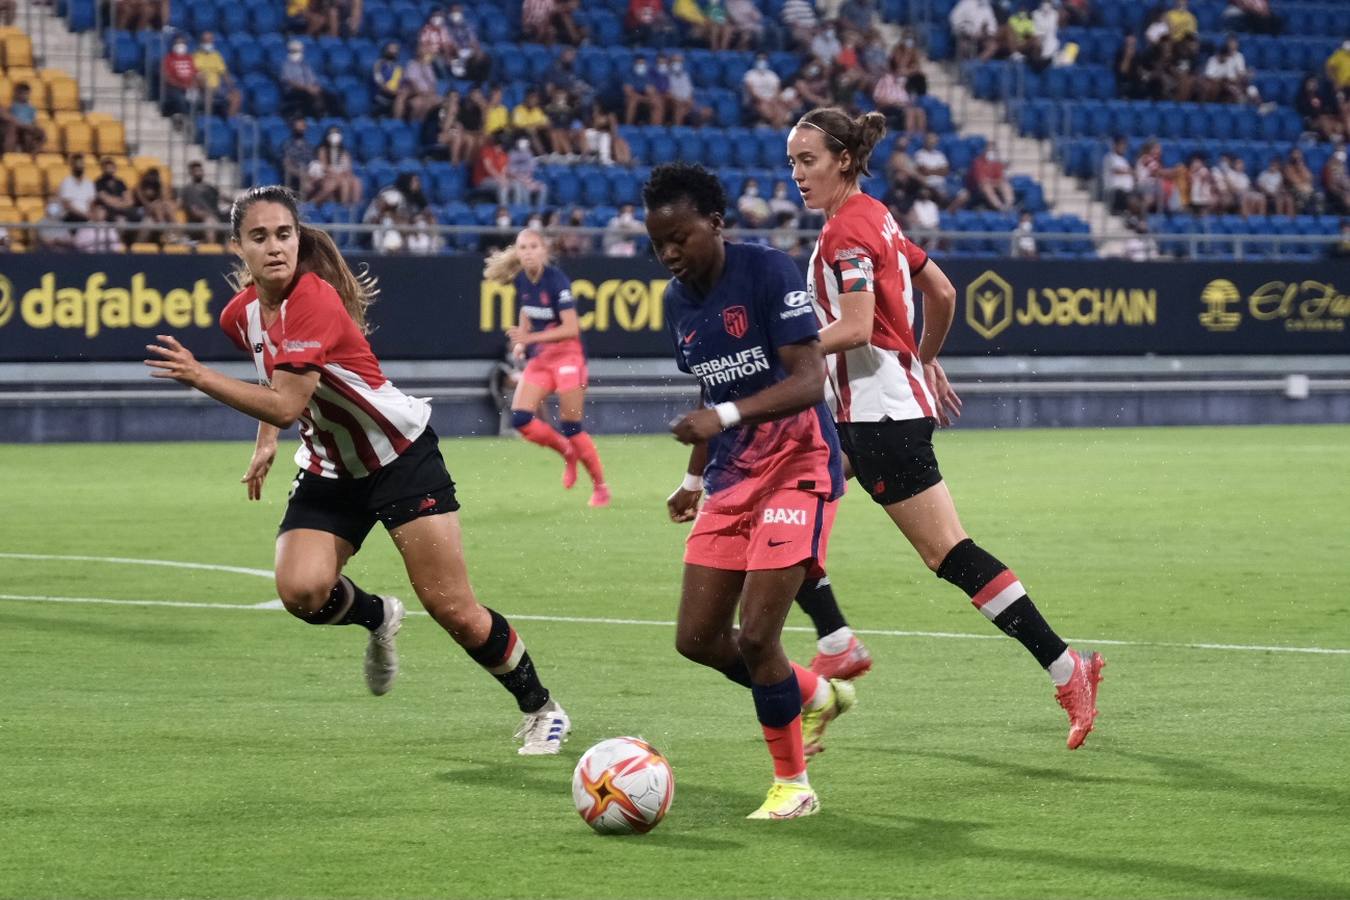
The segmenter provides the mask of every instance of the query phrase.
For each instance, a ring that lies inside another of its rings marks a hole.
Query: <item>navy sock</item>
[[[776,684],[766,685],[751,683],[751,690],[758,719],[761,725],[772,728],[783,728],[790,724],[801,712],[802,705],[798,683],[795,672]]]
[[[488,609],[492,620],[488,638],[480,647],[465,650],[471,658],[496,678],[515,698],[522,712],[536,712],[549,701],[549,692],[543,686],[523,642],[506,619],[494,610]]]

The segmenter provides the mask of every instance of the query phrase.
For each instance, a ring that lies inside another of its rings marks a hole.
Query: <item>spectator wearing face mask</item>
[[[556,244],[558,256],[579,256],[588,254],[594,251],[592,236],[571,229],[580,229],[585,227],[585,214],[580,208],[573,208],[561,223],[569,230],[560,235]]]
[[[434,255],[440,253],[444,246],[444,240],[438,230],[435,217],[430,210],[424,210],[413,217],[413,227],[405,237],[405,251],[414,255]]]
[[[667,46],[675,34],[674,25],[661,0],[629,0],[625,21],[626,37],[629,43],[640,46]]]
[[[605,255],[613,257],[632,257],[637,255],[637,237],[645,232],[645,226],[637,220],[633,204],[624,204],[605,226],[602,242]]]
[[[791,216],[795,227],[800,217],[800,209],[789,196],[789,187],[786,181],[779,180],[774,185],[772,195],[768,202],[770,213],[776,218],[786,214]]]
[[[888,126],[892,129],[915,134],[925,132],[927,127],[926,111],[914,103],[906,88],[906,78],[893,63],[891,68],[878,79],[872,90],[872,96],[877,110],[886,116]]]
[[[204,31],[201,36],[201,42],[192,57],[198,76],[198,81],[203,97],[203,109],[232,118],[238,114],[241,103],[241,96],[224,60],[215,44],[213,31]]]
[[[492,88],[484,105],[484,133],[490,136],[499,134],[510,126],[510,111],[504,102],[504,93],[500,85]]]
[[[515,205],[527,205],[537,208],[547,204],[547,185],[536,176],[538,163],[529,139],[523,136],[517,139],[513,150],[508,154],[507,171],[507,194],[509,203]]]
[[[487,137],[480,146],[475,157],[471,177],[471,185],[474,190],[474,196],[479,199],[492,198],[504,206],[507,201],[507,173],[508,157],[501,145],[501,135]]]
[[[409,122],[424,123],[431,111],[441,103],[441,99],[434,58],[430,54],[424,53],[408,63],[404,70],[404,82],[406,90],[405,111]]]
[[[994,211],[1005,212],[1012,209],[1015,202],[1013,189],[1007,178],[1005,166],[998,158],[994,149],[987,144],[972,163],[969,176],[970,192],[976,201],[984,204]]]
[[[169,51],[162,60],[163,95],[162,108],[165,115],[180,116],[189,113],[198,96],[198,72],[185,37],[180,35],[175,37]]]
[[[325,116],[327,108],[327,101],[316,73],[305,59],[303,45],[296,39],[287,44],[287,57],[282,66],[280,73],[282,92],[282,116],[315,118]]]
[[[323,141],[317,149],[309,170],[312,195],[307,199],[316,204],[334,200],[344,205],[350,206],[360,201],[363,192],[361,183],[353,171],[351,155],[344,146],[344,136],[338,127],[330,127],[325,134]]]
[[[307,122],[301,118],[296,118],[291,123],[291,134],[281,148],[281,154],[283,181],[287,187],[298,192],[302,197],[310,194],[309,176],[309,168],[314,156],[314,149],[307,136]]]
[[[1327,160],[1322,170],[1322,183],[1326,196],[1328,209],[1335,214],[1350,214],[1350,170],[1347,170],[1347,152],[1345,146],[1341,143]]]
[[[404,245],[404,236],[399,226],[407,223],[407,217],[403,214],[404,197],[396,188],[388,187],[378,192],[373,199],[362,217],[362,224],[380,226],[371,231],[370,242],[372,249],[384,253],[400,252]]]
[[[383,47],[380,58],[376,59],[372,65],[373,108],[376,116],[403,119],[408,92],[404,77],[404,69],[399,60],[400,48],[398,42],[390,41]]]
[[[215,243],[218,236],[216,229],[210,226],[219,225],[221,221],[220,196],[219,190],[205,179],[204,164],[199,160],[194,160],[189,165],[189,182],[178,191],[180,205],[188,223],[207,227],[193,231],[191,236],[196,239]]]
[[[629,125],[637,124],[639,113],[645,113],[649,124],[658,126],[663,123],[664,109],[665,105],[658,73],[651,71],[647,60],[639,56],[634,61],[631,73],[623,83],[624,109],[624,124]]]
[[[800,71],[793,85],[798,95],[805,104],[811,107],[822,107],[831,105],[832,101],[830,85],[825,66],[817,60],[811,59]]]
[[[737,210],[742,226],[749,228],[763,228],[769,223],[771,215],[770,205],[761,194],[756,178],[746,179],[741,195],[737,201]]]
[[[670,57],[667,78],[667,96],[669,103],[669,122],[673,125],[698,125],[705,124],[712,119],[712,109],[697,105],[695,101],[693,82],[686,68],[683,54],[675,53]]]
[[[450,6],[447,18],[447,29],[455,54],[451,61],[452,75],[457,78],[461,78],[473,81],[482,81],[489,74],[492,60],[482,48],[476,28],[466,15],[462,3],[455,3]]]
[[[523,134],[528,141],[533,154],[537,156],[546,153],[546,132],[549,127],[549,118],[540,104],[538,91],[532,89],[527,91],[522,102],[513,109],[511,127],[518,134]]]
[[[95,204],[97,191],[94,182],[87,178],[85,172],[84,159],[83,155],[72,155],[70,162],[70,173],[61,182],[58,188],[56,198],[60,205],[64,222],[82,222],[88,220],[91,207]]]
[[[773,127],[781,129],[785,127],[793,111],[789,97],[784,96],[779,75],[771,68],[767,54],[761,53],[756,56],[754,66],[743,75],[744,100],[747,106],[754,110],[759,120]],[[792,97],[797,95],[794,89]]]
[[[455,54],[455,48],[445,16],[441,11],[437,10],[430,14],[418,32],[417,39],[418,55],[427,54],[434,62],[441,77],[449,75],[449,65]]]

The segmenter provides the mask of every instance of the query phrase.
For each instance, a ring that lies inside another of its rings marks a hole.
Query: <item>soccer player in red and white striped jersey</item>
[[[294,196],[282,187],[251,188],[236,200],[231,213],[232,247],[242,260],[241,289],[222,312],[221,326],[241,350],[253,354],[259,385],[237,380],[203,365],[173,337],[164,335],[147,347],[152,376],[173,379],[260,420],[255,451],[244,478],[249,498],[257,501],[274,458],[280,429],[300,424],[299,467],[276,542],[275,578],[279,596],[290,614],[313,625],[360,625],[370,631],[365,660],[366,683],[374,695],[389,691],[399,670],[395,641],[406,611],[398,598],[366,593],[341,571],[377,521],[385,526],[401,555],[417,596],[432,618],[514,696],[525,718],[517,734],[523,755],[557,754],[571,727],[567,715],[543,686],[522,640],[504,617],[476,601],[466,573],[454,486],[429,425],[429,404],[400,392],[385,376],[366,339],[365,310],[376,294],[373,278],[354,276],[326,232],[300,224]]]
[[[827,220],[811,256],[807,285],[821,325],[820,338],[828,360],[827,399],[836,419],[843,450],[860,485],[883,507],[933,572],[968,593],[974,605],[1001,630],[1020,641],[1049,674],[1057,688],[1057,699],[1070,718],[1068,748],[1078,748],[1091,730],[1097,714],[1095,702],[1104,661],[1097,652],[1079,656],[1052,630],[1009,568],[970,539],[963,529],[931,446],[935,424],[947,425],[960,411],[960,402],[937,359],[953,318],[956,292],[937,264],[906,238],[885,206],[860,190],[859,177],[868,173],[867,160],[885,132],[885,117],[873,111],[855,119],[836,107],[808,111],[789,134],[787,148],[794,179],[808,208],[822,210]],[[920,340],[914,333],[916,291],[924,297],[924,330]]]

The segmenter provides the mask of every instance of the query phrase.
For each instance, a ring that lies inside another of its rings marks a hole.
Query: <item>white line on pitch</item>
[[[0,559],[32,560],[43,561],[79,561],[156,566],[200,570],[216,571],[272,578],[274,573],[270,570],[224,565],[164,560],[94,556],[15,553],[0,552]]]
[[[275,599],[255,604],[237,604],[139,599],[122,599],[0,594],[0,600],[61,603],[256,611],[270,611],[283,609],[281,600]],[[1250,652],[1271,652],[1328,655],[1350,655],[1350,648],[1329,648],[1230,644],[1195,642],[1189,643],[1117,640],[1107,639],[1071,639],[1072,643],[1084,645],[1101,645]],[[606,625],[629,625],[659,627],[673,627],[676,623],[672,621],[595,617],[585,617],[512,614],[506,617],[512,620],[567,624]],[[1001,635],[877,629],[854,629],[857,634],[867,636],[905,637],[968,640],[1002,640]],[[783,630],[790,632],[815,633],[813,628],[789,626]],[[427,615],[422,611],[408,610],[410,614]]]

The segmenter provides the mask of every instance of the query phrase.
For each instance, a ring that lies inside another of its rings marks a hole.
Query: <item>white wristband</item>
[[[685,473],[681,487],[683,490],[691,492],[702,492],[704,488],[703,480],[702,476],[691,473]]]
[[[721,424],[724,429],[733,427],[739,424],[741,420],[741,414],[735,403],[730,401],[716,404],[713,408],[716,413]]]

